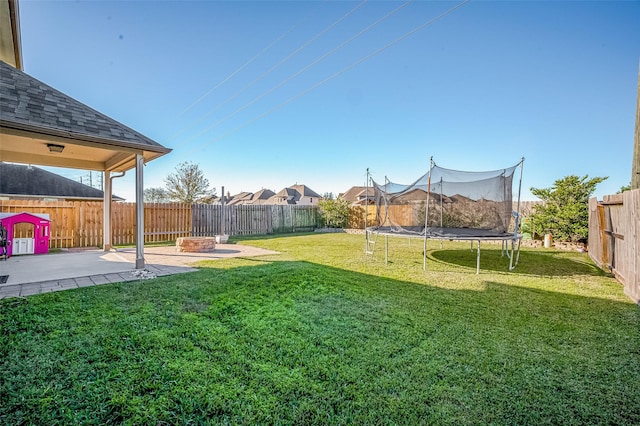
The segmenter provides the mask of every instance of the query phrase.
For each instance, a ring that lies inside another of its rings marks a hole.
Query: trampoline
[[[431,158],[429,171],[410,184],[391,183],[385,176],[385,184],[378,184],[367,171],[367,185],[373,188],[376,221],[369,227],[367,223],[369,205],[365,211],[365,254],[373,256],[377,237],[385,236],[385,263],[389,260],[388,237],[418,238],[423,240],[423,270],[427,269],[427,243],[428,239],[466,241],[477,242],[477,258],[476,273],[480,272],[480,241],[498,241],[502,243],[502,251],[509,259],[509,270],[514,270],[519,260],[521,236],[519,232],[520,197],[524,157],[516,165],[499,170],[475,172],[447,169],[437,166]],[[520,173],[517,194],[513,194],[513,177],[519,167]]]

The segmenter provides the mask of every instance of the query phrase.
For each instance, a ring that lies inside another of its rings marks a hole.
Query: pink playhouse
[[[0,223],[6,230],[6,254],[2,252],[0,247],[0,255],[5,254],[7,259],[13,255],[34,254],[41,254],[48,253],[49,248],[50,230],[50,218],[48,214],[36,214],[25,212],[20,213],[0,213]],[[22,230],[26,227],[29,231],[25,235],[15,236],[16,224],[26,224],[21,226]]]

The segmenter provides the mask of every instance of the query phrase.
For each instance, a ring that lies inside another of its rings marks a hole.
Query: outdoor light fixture
[[[47,146],[50,152],[55,153],[62,153],[65,147],[66,146],[54,144],[47,144]]]

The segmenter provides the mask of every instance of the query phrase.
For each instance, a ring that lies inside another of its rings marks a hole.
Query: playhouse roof
[[[39,219],[43,219],[49,221],[51,220],[49,214],[40,214],[28,212],[15,212],[13,213],[0,213],[0,220],[5,219],[11,218],[20,215],[27,215],[35,217]]]

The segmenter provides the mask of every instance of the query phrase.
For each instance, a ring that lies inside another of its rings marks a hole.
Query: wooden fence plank
[[[638,255],[640,248],[640,188],[611,196],[605,196],[603,202],[598,202],[596,198],[589,199],[589,255],[600,268],[610,270],[619,282],[623,284],[625,293],[636,302],[640,302],[640,259]]]
[[[221,205],[194,205],[192,216],[192,234],[198,236],[205,236],[220,235],[222,227],[222,220],[225,220],[225,235],[254,235],[275,233],[292,232],[302,230],[312,230],[320,226],[318,208],[314,206],[250,205],[224,206],[224,218]]]
[[[625,237],[623,247],[625,256],[624,261],[624,279],[625,277],[624,289],[625,293],[636,302],[640,302],[640,203],[640,188],[632,191],[625,191],[623,194],[623,199],[625,216],[623,220],[623,228],[619,230]]]
[[[589,255],[599,268],[604,269],[603,262],[603,241],[602,234],[600,231],[601,227],[600,210],[597,198],[594,197],[589,199],[589,223],[588,246]]]

